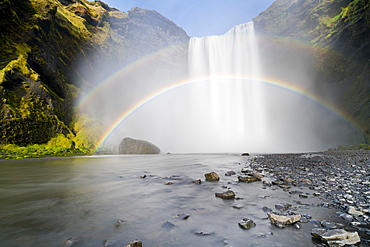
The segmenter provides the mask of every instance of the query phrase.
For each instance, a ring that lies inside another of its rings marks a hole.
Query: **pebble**
[[[79,240],[77,237],[72,237],[68,238],[65,242],[65,246],[69,247],[73,246],[80,241]]]
[[[118,241],[114,240],[104,240],[103,242],[103,246],[105,247],[114,246],[116,245]]]
[[[236,175],[236,172],[234,171],[227,171],[225,174],[225,176],[229,176]]]
[[[240,209],[244,208],[244,206],[240,204],[234,204],[232,207],[236,209]]]
[[[209,236],[213,234],[209,232],[199,231],[195,231],[194,234],[198,236]]]
[[[255,227],[256,225],[254,221],[250,219],[246,218],[245,218],[241,220],[242,221],[237,224],[243,229],[249,229]]]
[[[138,240],[132,240],[131,242],[124,246],[125,247],[142,247],[142,242]]]

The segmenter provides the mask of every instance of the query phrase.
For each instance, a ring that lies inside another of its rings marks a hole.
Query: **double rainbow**
[[[355,127],[352,123],[350,117],[343,112],[338,109],[337,107],[327,100],[297,86],[292,83],[284,81],[280,81],[272,78],[259,78],[237,77],[225,77],[223,78],[216,78],[219,80],[228,80],[229,82],[238,81],[238,82],[242,81],[246,83],[261,83],[267,85],[275,86],[293,93],[298,94],[312,101],[317,102],[325,108],[329,110],[345,120]],[[167,86],[156,91],[142,98],[132,105],[121,114],[106,131],[100,139],[98,147],[101,146],[114,130],[116,130],[124,121],[141,108],[145,105],[149,103],[153,100],[159,97],[172,91],[177,90],[183,87],[193,85],[191,84],[205,83],[210,81],[211,79],[214,80],[214,78],[201,78],[201,79],[181,81]]]

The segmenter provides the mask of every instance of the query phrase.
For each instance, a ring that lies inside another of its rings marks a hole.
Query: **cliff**
[[[307,69],[306,73],[314,76],[313,82],[316,92],[344,111],[363,132],[365,141],[369,142],[370,132],[370,28],[370,2],[365,0],[306,0],[276,0],[270,7],[254,19],[256,29],[263,37],[273,37],[273,42],[265,41],[262,47],[266,64],[271,67],[276,66],[276,61],[284,61],[279,66],[285,67],[281,71],[293,70],[298,63],[304,63]]]
[[[110,7],[101,1],[90,2],[85,0],[2,0],[0,4],[0,78],[0,144],[12,144],[25,145],[39,143],[45,143],[59,134],[67,136],[77,136],[77,131],[74,127],[76,120],[74,109],[74,103],[81,93],[92,88],[102,79],[126,64],[146,54],[171,46],[186,43],[188,38],[185,32],[168,19],[153,11],[136,8],[126,13]],[[187,46],[179,46],[174,59],[181,58],[175,61],[167,57],[163,57],[158,63],[171,68],[186,63]],[[98,76],[94,71],[100,67],[105,67],[105,73]]]

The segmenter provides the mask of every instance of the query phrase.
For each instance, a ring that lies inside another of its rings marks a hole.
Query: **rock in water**
[[[119,146],[118,151],[119,154],[158,154],[160,153],[160,149],[158,147],[151,143],[146,141],[141,140],[137,140],[127,137],[122,140],[122,141]]]
[[[330,230],[322,228],[315,228],[311,230],[311,235],[315,237],[320,239],[321,241],[325,242],[330,246],[342,246],[355,244],[361,241],[359,236],[357,232],[348,232],[343,229],[332,229]]]
[[[142,247],[142,242],[138,240],[132,240],[131,242],[124,246],[125,247]]]
[[[237,224],[243,229],[249,229],[257,225],[255,223],[253,220],[246,218],[245,218],[240,222]]]
[[[217,173],[213,172],[208,173],[204,174],[205,177],[207,181],[216,181],[220,180],[220,179]]]
[[[232,191],[231,190],[221,193],[215,193],[215,196],[223,199],[234,199],[235,197],[235,193]]]
[[[77,237],[72,237],[68,238],[65,242],[65,246],[69,247],[73,246],[80,241],[79,240]]]
[[[299,221],[301,217],[301,215],[284,216],[280,215],[272,214],[268,214],[268,218],[269,218],[272,224],[274,224],[279,227],[284,227],[287,225],[291,225]]]
[[[254,176],[238,176],[238,180],[241,182],[247,182],[249,183],[259,181],[261,180]]]
[[[167,221],[160,226],[163,228],[172,228],[176,226],[172,223],[168,221]]]

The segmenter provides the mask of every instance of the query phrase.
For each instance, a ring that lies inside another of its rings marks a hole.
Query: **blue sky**
[[[120,10],[126,12],[134,7],[138,7],[146,9],[155,10],[175,23],[186,31],[189,36],[193,36],[200,37],[210,35],[217,35],[224,34],[234,26],[243,23],[249,22],[261,12],[268,8],[275,0],[102,0],[107,4]]]

